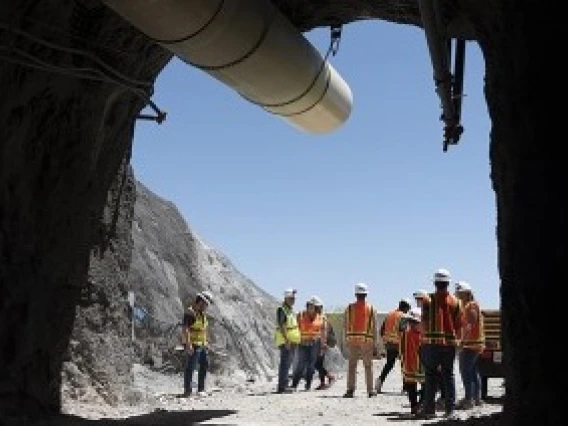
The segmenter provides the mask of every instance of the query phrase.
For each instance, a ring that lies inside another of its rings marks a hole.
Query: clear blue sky
[[[440,103],[434,91],[431,64],[422,29],[379,21],[367,21],[345,25],[339,52],[330,61],[349,84],[354,94],[354,108],[348,123],[333,133],[317,136],[301,132],[245,100],[207,74],[173,59],[158,78],[153,100],[169,114],[163,125],[139,120],[136,127],[132,162],[137,178],[157,194],[175,203],[191,227],[209,244],[226,254],[240,271],[277,298],[287,286],[299,289],[298,308],[313,294],[319,295],[327,306],[343,305],[353,299],[353,284],[366,281],[370,289],[370,299],[381,311],[393,308],[401,297],[410,297],[417,288],[432,289],[431,277],[436,268],[449,268],[454,279],[468,280],[484,307],[499,308],[499,283],[497,265],[495,196],[490,182],[489,143],[490,122],[483,93],[484,61],[478,45],[468,41],[462,122],[465,128],[460,144],[443,153]],[[320,51],[325,52],[330,37],[327,27],[305,34]]]

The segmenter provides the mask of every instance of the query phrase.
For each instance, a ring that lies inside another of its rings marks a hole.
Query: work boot
[[[354,390],[350,389],[348,389],[343,396],[343,398],[353,398],[354,396]]]
[[[445,411],[444,418],[448,420],[455,420],[459,419],[459,418],[455,412],[454,410],[448,410],[450,411]]]
[[[372,391],[368,392],[368,397],[370,398],[375,397],[377,396],[377,392],[375,391]]]
[[[473,408],[474,406],[474,404],[472,400],[464,398],[456,404],[456,409],[463,410],[468,410]]]
[[[417,410],[416,415],[415,415],[417,419],[422,419],[427,420],[434,419],[436,416],[437,415],[433,412],[429,412],[424,409],[424,405]]]

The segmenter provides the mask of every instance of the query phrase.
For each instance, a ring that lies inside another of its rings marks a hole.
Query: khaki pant
[[[365,378],[368,393],[373,392],[374,388],[372,364],[374,346],[372,342],[369,342],[362,345],[348,345],[349,352],[347,384],[347,390],[356,390],[356,376],[357,366],[359,359],[362,359],[365,371]]]

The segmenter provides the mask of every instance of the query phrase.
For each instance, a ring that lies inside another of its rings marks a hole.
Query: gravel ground
[[[188,399],[176,397],[182,388],[182,376],[161,375],[138,365],[134,368],[136,391],[130,406],[112,407],[86,403],[67,402],[65,408],[66,416],[45,424],[66,426],[139,425],[187,425],[191,424],[214,425],[311,425],[316,418],[319,425],[385,425],[389,424],[406,425],[429,424],[496,425],[502,408],[501,401],[504,390],[501,379],[489,379],[489,392],[490,400],[481,406],[468,411],[457,411],[459,419],[445,422],[440,412],[437,418],[427,421],[410,418],[407,396],[401,393],[402,382],[398,363],[387,378],[381,394],[374,398],[367,398],[361,362],[360,362],[357,388],[354,399],[342,399],[346,382],[345,372],[339,373],[337,382],[327,390],[298,391],[292,394],[274,394],[275,384],[270,382],[248,383],[242,374],[227,378],[209,376],[207,385],[209,390],[207,396],[194,396]],[[376,378],[384,361],[378,359],[373,367]],[[457,375],[456,384],[459,399],[463,394],[461,381]]]

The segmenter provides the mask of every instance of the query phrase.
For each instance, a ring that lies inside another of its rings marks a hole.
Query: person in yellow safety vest
[[[315,304],[319,302],[318,298],[314,296],[307,301],[305,310],[297,314],[297,321],[300,332],[300,342],[297,348],[298,361],[293,372],[292,381],[292,389],[296,390],[301,378],[305,376],[305,390],[310,390],[315,370],[315,365],[321,346],[321,338],[323,322],[322,315],[316,312]]]
[[[401,299],[398,304],[398,308],[388,313],[385,318],[380,328],[380,335],[383,341],[386,351],[386,361],[377,380],[376,387],[376,391],[380,393],[385,380],[388,375],[391,371],[399,355],[399,350],[401,330],[401,320],[410,309],[412,305],[408,299]]]
[[[412,308],[405,316],[406,321],[400,337],[400,353],[403,383],[403,388],[407,393],[410,405],[412,415],[417,415],[423,396],[423,388],[418,389],[418,384],[424,383],[424,369],[420,359],[420,348],[422,337],[421,324],[421,308]]]
[[[198,395],[204,395],[205,391],[205,381],[207,373],[208,363],[208,343],[207,339],[208,327],[208,320],[205,312],[207,308],[212,302],[212,295],[207,290],[197,294],[194,301],[184,314],[184,318],[182,332],[182,344],[185,348],[186,354],[186,358],[184,374],[184,390],[183,397],[189,397],[192,392],[192,383],[193,373],[199,363],[197,389]]]
[[[293,311],[293,306],[295,302],[296,293],[296,289],[287,289],[284,293],[284,300],[282,305],[277,308],[276,317],[275,343],[279,351],[280,357],[278,378],[277,393],[284,393],[293,391],[288,386],[289,372],[292,362],[297,344],[300,343],[300,332],[298,327],[296,315]]]
[[[373,387],[373,380],[372,361],[377,342],[376,312],[374,307],[366,300],[368,293],[368,286],[364,283],[356,283],[355,290],[356,301],[350,304],[346,309],[344,315],[344,335],[346,339],[347,347],[349,353],[348,362],[347,389],[344,398],[353,398],[356,387],[356,378],[357,366],[359,359],[362,359],[365,371],[365,377],[368,396],[373,397],[377,395]]]
[[[455,295],[449,293],[448,288],[451,279],[449,271],[445,269],[439,269],[434,274],[433,281],[436,289],[434,293],[430,293],[427,298],[423,299],[422,316],[423,337],[421,349],[421,356],[425,371],[425,388],[423,409],[420,416],[425,419],[435,418],[435,395],[437,388],[437,378],[439,368],[442,376],[445,397],[444,401],[445,417],[451,419],[455,417],[455,401],[456,397],[454,367],[458,338],[461,332],[462,322],[462,305]]]
[[[473,408],[474,405],[481,405],[481,379],[479,374],[477,362],[479,355],[483,352],[485,345],[484,325],[479,303],[475,299],[470,284],[464,281],[458,281],[455,286],[456,291],[456,295],[460,300],[463,306],[463,324],[460,343],[461,349],[458,358],[459,369],[464,388],[465,397],[457,404],[457,408],[467,410]]]

